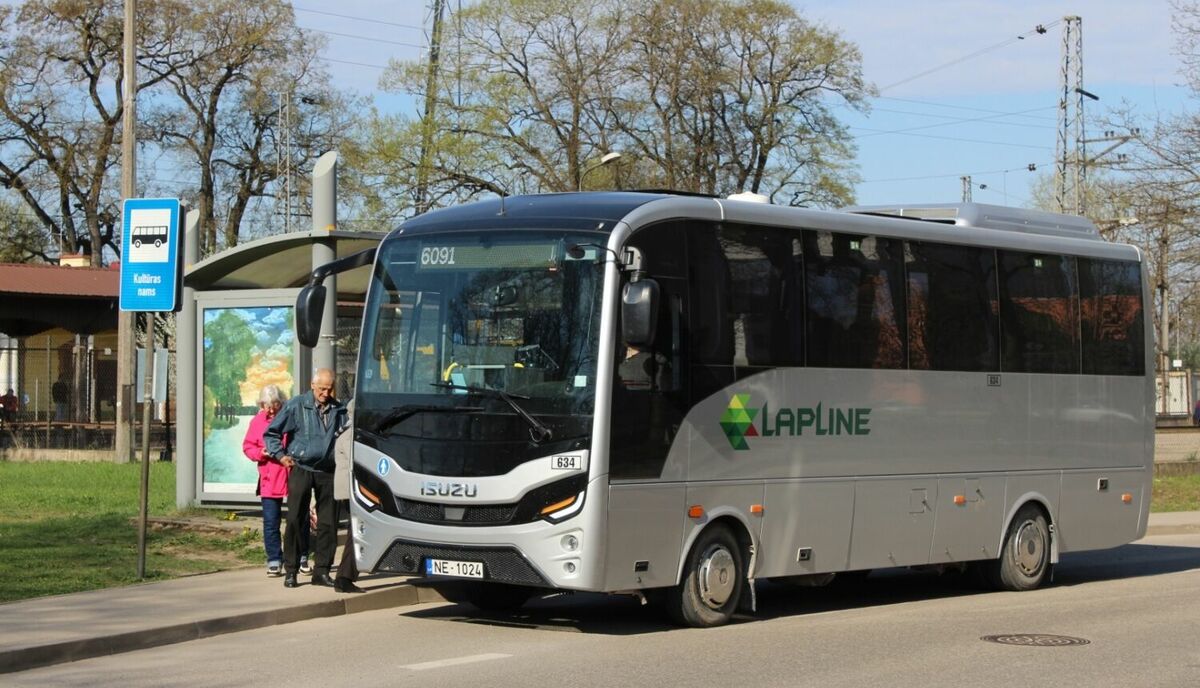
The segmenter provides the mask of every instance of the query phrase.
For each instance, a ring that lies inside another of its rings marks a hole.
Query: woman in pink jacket
[[[268,384],[261,390],[258,400],[259,411],[252,419],[243,442],[243,451],[247,458],[257,463],[259,476],[256,493],[261,497],[263,516],[263,534],[267,563],[268,575],[277,576],[282,575],[282,554],[280,530],[283,502],[287,495],[289,469],[266,455],[263,440],[263,433],[286,400],[277,386]],[[301,551],[307,553],[308,532],[307,522],[302,520]],[[301,570],[307,568],[307,556],[301,555]]]

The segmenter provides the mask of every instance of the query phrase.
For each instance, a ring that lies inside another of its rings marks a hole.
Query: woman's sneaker
[[[275,577],[282,575],[282,567],[280,563],[269,563],[267,567],[267,572],[268,576]]]
[[[300,561],[300,567],[299,569],[301,574],[308,575],[312,574],[312,568],[309,562],[308,557],[302,557]]]

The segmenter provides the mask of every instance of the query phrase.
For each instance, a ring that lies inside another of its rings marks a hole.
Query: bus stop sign
[[[178,309],[181,282],[179,257],[181,208],[179,199],[125,199],[123,206],[122,245],[119,303],[120,311],[171,312]]]

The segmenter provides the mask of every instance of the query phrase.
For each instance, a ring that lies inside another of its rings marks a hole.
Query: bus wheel
[[[728,527],[715,524],[702,533],[689,553],[682,582],[667,592],[667,611],[676,623],[696,627],[710,627],[722,625],[728,622],[737,606],[745,583],[743,555],[735,537]]]
[[[534,595],[534,590],[524,586],[485,582],[457,582],[437,586],[437,590],[446,600],[456,603],[465,603],[487,612],[510,612],[519,609]]]
[[[1019,591],[1035,589],[1041,585],[1048,573],[1050,556],[1050,534],[1046,519],[1041,510],[1033,504],[1027,504],[1018,511],[1009,527],[999,558],[993,562],[988,571],[989,582],[997,589]]]

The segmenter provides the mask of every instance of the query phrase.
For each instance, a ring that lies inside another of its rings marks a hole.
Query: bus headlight
[[[582,491],[578,494],[545,507],[540,511],[539,515],[548,518],[553,521],[560,521],[573,515],[581,509],[583,504],[585,492]]]

